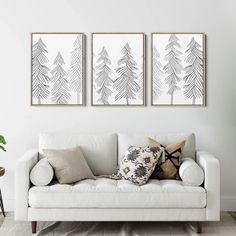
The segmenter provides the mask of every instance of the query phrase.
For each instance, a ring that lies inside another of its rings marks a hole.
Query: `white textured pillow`
[[[181,161],[183,161],[179,169],[179,173],[180,177],[185,185],[194,186],[199,186],[203,183],[204,179],[204,173],[200,166],[193,160],[190,158],[185,158]]]
[[[30,173],[30,179],[33,185],[38,186],[43,186],[47,185],[52,181],[54,174],[54,172],[52,166],[51,166],[46,158],[43,158],[33,167]]]

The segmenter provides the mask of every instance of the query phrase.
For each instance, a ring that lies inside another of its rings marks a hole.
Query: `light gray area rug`
[[[141,236],[172,235],[197,235],[191,228],[188,223],[180,222],[99,222],[101,223],[95,222],[39,222],[37,236],[89,236],[89,235],[96,236]],[[236,235],[236,221],[232,218],[230,214],[226,213],[222,213],[220,222],[203,223],[203,231],[202,236],[232,236]],[[30,222],[18,222],[14,221],[13,215],[8,215],[5,219],[0,229],[0,236],[31,236],[31,226]]]

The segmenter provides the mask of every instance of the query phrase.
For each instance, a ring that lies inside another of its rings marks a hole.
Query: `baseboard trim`
[[[236,197],[228,196],[221,196],[221,211],[236,211]]]

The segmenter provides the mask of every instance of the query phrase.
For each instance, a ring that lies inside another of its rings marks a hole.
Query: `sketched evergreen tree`
[[[95,79],[94,79],[93,86],[93,90],[96,91],[97,90],[97,86],[95,82]],[[95,66],[93,66],[93,78],[96,78],[95,77],[96,73],[96,69]],[[96,56],[94,52],[93,55],[93,61],[96,61]],[[92,64],[94,65],[94,63]]]
[[[39,40],[33,45],[32,58],[32,96],[38,100],[38,104],[41,104],[42,100],[48,97],[50,92],[49,91],[49,84],[48,86],[49,81],[49,77],[48,75],[49,69],[45,64],[49,61],[45,54],[47,53],[46,46],[43,42],[41,38],[39,38]]]
[[[80,104],[80,99],[82,91],[82,48],[82,35],[78,35],[73,45],[74,46],[74,50],[71,53],[71,62],[70,67],[67,74],[67,78],[71,79],[70,80],[69,86],[71,90],[77,94],[77,104]]]
[[[185,67],[185,70],[186,74],[184,78],[185,85],[184,86],[184,94],[188,99],[192,99],[192,104],[195,104],[196,99],[198,98],[202,98],[203,84],[203,54],[202,50],[200,50],[201,46],[196,42],[194,38],[193,37],[187,47],[186,53],[188,53],[187,58],[186,56],[185,60],[189,65]]]
[[[140,72],[138,78],[139,78],[139,82],[138,83],[139,87],[138,98],[142,100],[143,100],[143,95],[144,97],[143,91],[144,85],[143,76],[143,72]]]
[[[135,93],[139,92],[140,87],[136,81],[137,79],[138,81],[138,76],[136,72],[134,71],[138,70],[137,68],[137,64],[131,54],[131,49],[128,43],[127,42],[121,51],[122,55],[123,54],[122,58],[118,61],[118,68],[116,68],[116,72],[118,73],[118,78],[114,81],[114,85],[113,86],[118,92],[115,97],[115,101],[116,100],[126,99],[126,104],[129,104],[129,100],[137,98]]]
[[[55,68],[51,71],[52,76],[51,81],[53,82],[52,93],[52,101],[56,104],[68,104],[68,100],[70,97],[69,89],[68,86],[68,82],[65,77],[66,73],[62,66],[65,64],[64,60],[61,55],[59,51],[54,61]]]
[[[174,92],[178,90],[180,90],[180,88],[178,85],[181,79],[179,75],[181,72],[183,68],[182,69],[181,61],[179,57],[182,53],[176,48],[181,48],[180,44],[178,42],[179,39],[178,38],[175,34],[171,34],[170,39],[169,37],[169,42],[166,47],[167,48],[164,49],[169,50],[165,57],[165,58],[168,62],[167,63],[164,67],[163,69],[167,75],[167,78],[166,76],[165,81],[169,88],[167,92],[171,97],[171,104],[173,104],[174,100]]]
[[[155,46],[154,45],[153,54],[153,92],[155,97],[156,95],[157,99],[162,93],[162,86],[163,84],[161,80],[161,76],[163,75],[162,66],[163,65],[159,62],[160,56],[160,55]]]
[[[109,65],[111,65],[111,60],[110,62],[109,56],[104,46],[101,51],[97,60],[98,65],[96,67],[97,72],[96,75],[97,75],[96,80],[97,88],[97,92],[100,96],[100,99],[99,97],[98,101],[103,103],[104,104],[109,104],[108,100],[112,93],[111,89],[110,88],[112,85],[113,81],[111,77],[109,76],[112,74],[112,70],[110,69]]]

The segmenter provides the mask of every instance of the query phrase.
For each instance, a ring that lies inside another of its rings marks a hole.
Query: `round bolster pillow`
[[[182,163],[179,169],[179,173],[180,177],[185,185],[194,186],[199,186],[203,183],[204,179],[204,173],[202,169],[195,161],[190,158],[184,158]]]
[[[52,167],[49,163],[46,158],[43,158],[33,167],[30,173],[30,179],[33,185],[38,186],[43,186],[47,185],[52,181],[54,174],[53,168]]]

